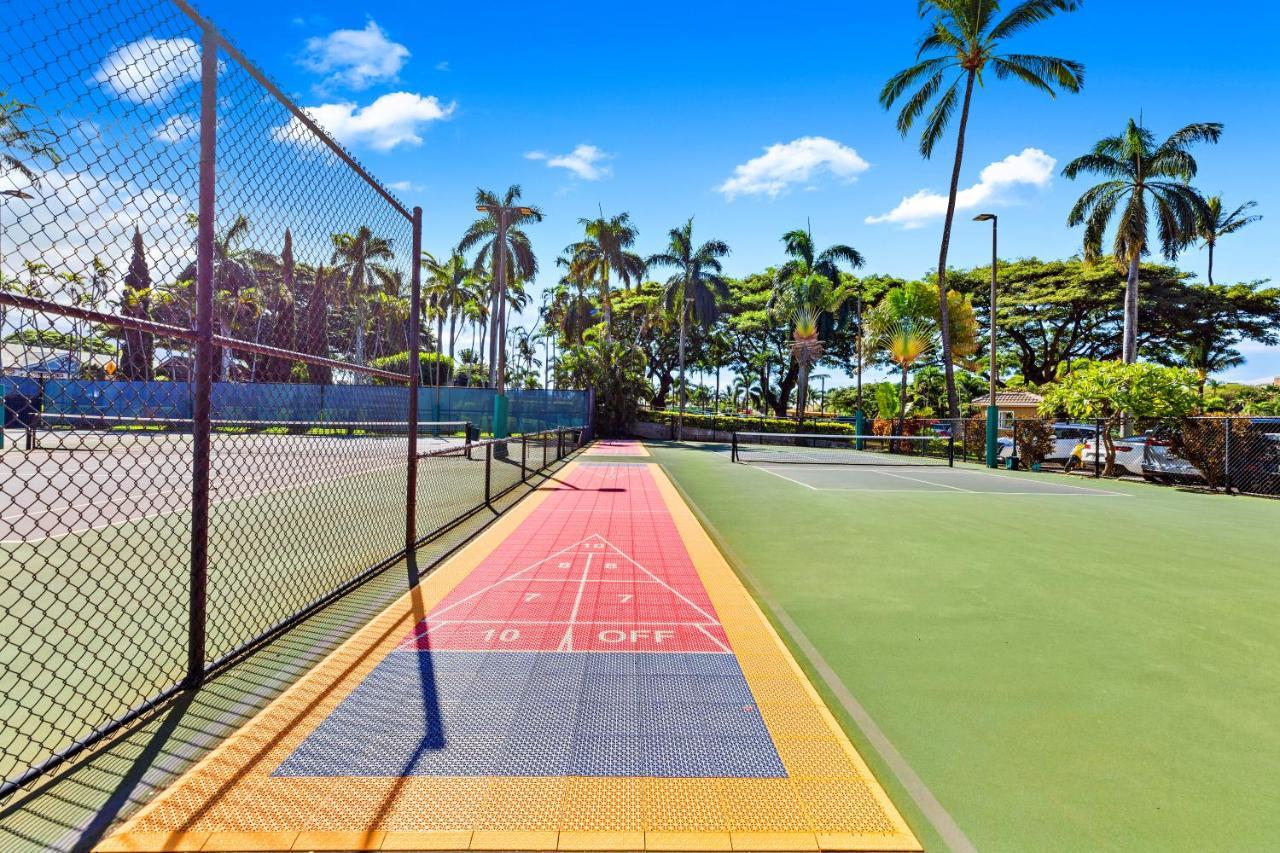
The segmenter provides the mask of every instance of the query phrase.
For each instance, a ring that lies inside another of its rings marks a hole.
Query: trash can
[[[1011,470],[1009,471],[1017,470],[1018,466],[1018,458],[1015,456],[1006,457],[1004,466],[1006,470]]]

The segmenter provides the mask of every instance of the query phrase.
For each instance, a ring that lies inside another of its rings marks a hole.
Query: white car
[[[1114,439],[1115,451],[1115,468],[1117,473],[1139,476],[1146,476],[1144,469],[1144,462],[1146,458],[1147,438],[1146,434],[1138,434]],[[1081,456],[1081,465],[1087,470],[1092,468],[1096,463],[1099,469],[1105,469],[1106,459],[1105,443],[1100,441],[1096,442],[1091,436],[1084,444]]]
[[[1055,435],[1054,447],[1042,461],[1066,465],[1073,456],[1076,448],[1096,435],[1095,426],[1088,424],[1066,423],[1054,423],[1053,427]],[[1002,436],[998,439],[999,449],[999,458],[1004,459],[1016,454],[1013,438],[1008,436]]]

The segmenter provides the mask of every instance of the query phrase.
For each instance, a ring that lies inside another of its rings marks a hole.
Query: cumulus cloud
[[[717,188],[729,201],[741,195],[765,195],[774,199],[796,184],[807,184],[825,173],[847,183],[869,168],[869,164],[853,149],[829,138],[810,136],[768,146],[763,154],[735,167],[733,175]]]
[[[187,38],[161,39],[148,36],[125,45],[110,53],[93,76],[93,80],[102,85],[117,96],[138,104],[149,102],[158,105],[171,99],[178,90],[199,80],[200,72],[200,52],[196,42]]]
[[[450,119],[456,107],[455,103],[443,104],[434,96],[424,96],[407,91],[384,94],[366,106],[361,107],[352,102],[331,103],[306,108],[307,113],[341,143],[354,147],[366,146],[379,151],[388,151],[402,145],[415,146],[422,144],[421,130],[430,123]],[[294,119],[290,124],[276,129],[275,136],[279,141],[305,141],[309,135]]]
[[[612,169],[606,162],[615,156],[593,145],[587,144],[578,144],[571,153],[554,155],[539,151],[531,151],[525,154],[526,159],[544,161],[549,168],[559,168],[567,170],[579,179],[590,181],[599,180],[612,174]]]
[[[1026,148],[1020,153],[990,164],[983,169],[978,183],[957,192],[956,210],[972,210],[984,205],[995,205],[1009,202],[1018,187],[1045,188],[1050,184],[1057,160],[1040,149]],[[922,190],[904,198],[893,210],[878,216],[868,216],[865,221],[869,224],[888,223],[898,224],[908,229],[920,227],[930,220],[945,217],[948,196],[929,190]]]
[[[387,184],[388,188],[400,192],[419,191],[422,189],[421,185],[408,180],[401,180]]]
[[[156,140],[173,144],[192,140],[197,137],[200,123],[186,115],[175,115],[166,120],[161,126],[154,131],[153,136]]]
[[[356,90],[362,90],[375,83],[396,81],[399,73],[410,53],[406,47],[389,39],[384,31],[373,20],[369,20],[363,30],[340,29],[323,36],[308,39],[305,46],[306,53],[299,59],[301,66],[314,73],[327,75],[321,86],[341,86]]]

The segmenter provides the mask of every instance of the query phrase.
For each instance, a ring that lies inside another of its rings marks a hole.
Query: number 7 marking
[[[633,594],[618,594],[619,603],[627,603],[633,598]]]

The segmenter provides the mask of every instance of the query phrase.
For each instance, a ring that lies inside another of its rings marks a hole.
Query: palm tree
[[[1202,339],[1196,339],[1185,345],[1179,356],[1179,362],[1196,373],[1199,397],[1203,408],[1206,384],[1209,376],[1240,366],[1246,360],[1239,352],[1228,346]]]
[[[718,315],[718,300],[728,297],[729,287],[722,275],[722,265],[720,259],[730,254],[730,247],[722,240],[710,240],[695,248],[692,234],[693,220],[691,216],[684,225],[670,230],[667,251],[649,256],[645,264],[650,267],[673,267],[677,270],[664,285],[664,294],[667,311],[679,304],[680,317],[679,350],[679,411],[676,428],[676,440],[681,440],[686,398],[685,383],[687,323],[689,308],[692,307],[695,319],[707,330]]]
[[[840,287],[840,267],[844,265],[851,269],[861,268],[866,261],[859,251],[848,245],[836,244],[817,254],[810,231],[797,229],[785,233],[782,238],[785,253],[789,258],[777,271],[778,280],[788,280],[797,276],[817,275],[828,280],[835,287]]]
[[[1013,78],[1055,97],[1055,87],[1074,93],[1080,90],[1085,72],[1082,63],[1049,56],[1002,52],[1007,39],[1061,12],[1076,11],[1080,0],[1023,0],[999,18],[1000,0],[919,0],[919,13],[928,25],[917,51],[917,63],[892,76],[883,87],[878,100],[887,111],[918,82],[919,86],[904,103],[897,117],[897,129],[905,137],[931,101],[935,104],[927,117],[919,146],[922,157],[929,159],[955,113],[961,81],[964,85],[949,193],[939,254],[938,280],[942,359],[945,372],[950,418],[960,416],[953,369],[947,303],[947,260],[973,91],[988,66],[999,80]],[[956,74],[944,87],[950,73]]]
[[[1257,203],[1251,200],[1241,205],[1229,213],[1224,215],[1222,195],[1215,195],[1207,199],[1204,214],[1197,226],[1197,234],[1208,251],[1208,265],[1207,278],[1210,285],[1214,284],[1213,276],[1214,254],[1217,241],[1220,237],[1235,233],[1244,227],[1261,219],[1261,215],[1247,215],[1246,211],[1256,207]]]
[[[366,337],[372,307],[379,293],[396,293],[398,289],[395,273],[386,263],[394,258],[391,242],[384,238],[376,236],[368,226],[360,226],[354,234],[345,233],[332,235],[334,249],[331,260],[337,272],[345,277],[347,286],[344,302],[351,315],[354,338],[354,360],[356,364],[365,365]],[[357,381],[362,381],[362,377],[357,376]]]
[[[791,326],[792,338],[790,346],[791,354],[799,368],[797,387],[797,414],[799,422],[803,423],[807,405],[809,372],[824,353],[823,339],[830,330],[833,315],[841,309],[845,292],[826,278],[811,272],[798,273],[776,285],[771,297],[771,311]]]
[[[61,161],[56,149],[45,140],[54,135],[48,130],[30,127],[25,114],[32,106],[13,99],[6,99],[6,93],[0,90],[0,178],[12,171],[20,174],[33,185],[39,185],[39,175],[30,161],[38,158],[43,159],[55,166]]]
[[[645,270],[644,260],[631,251],[639,232],[631,223],[629,214],[624,212],[607,219],[602,215],[595,219],[579,219],[584,231],[584,239],[565,248],[564,252],[572,258],[572,263],[584,280],[595,281],[598,287],[605,326],[605,341],[611,340],[612,322],[611,276],[616,274],[626,289],[643,277]],[[609,352],[610,348],[606,346],[600,351]]]
[[[511,185],[501,199],[495,192],[477,188],[475,199],[477,208],[483,207],[488,210],[468,227],[457,247],[459,252],[466,253],[478,248],[473,264],[475,270],[489,272],[492,288],[489,317],[493,327],[490,337],[489,364],[491,384],[495,384],[498,358],[497,350],[504,338],[505,313],[499,304],[501,293],[510,280],[533,280],[538,270],[537,259],[529,239],[521,226],[543,220],[543,214],[537,206],[517,205],[523,195],[520,185]],[[499,209],[507,211],[505,225],[500,219]],[[500,275],[504,270],[507,274],[504,281]]]
[[[1091,152],[1072,161],[1061,172],[1071,180],[1082,174],[1097,174],[1108,179],[1084,192],[1067,217],[1069,226],[1085,225],[1083,242],[1086,261],[1101,258],[1103,237],[1114,213],[1123,204],[1112,247],[1115,260],[1129,268],[1125,293],[1122,356],[1126,364],[1136,361],[1138,318],[1138,284],[1141,258],[1147,253],[1150,212],[1156,213],[1162,254],[1171,261],[1196,237],[1198,226],[1209,215],[1205,200],[1187,182],[1197,174],[1197,164],[1186,148],[1197,142],[1217,142],[1223,129],[1221,123],[1196,123],[1187,125],[1157,146],[1153,134],[1130,118],[1124,133],[1099,140]]]
[[[447,261],[440,262],[424,250],[422,257],[422,263],[428,274],[423,290],[437,322],[437,351],[442,360],[445,355],[444,342],[444,320],[448,318],[450,327],[450,340],[447,358],[452,362],[454,351],[456,324],[468,296],[474,288],[474,278],[472,269],[461,252],[455,250]],[[436,384],[441,384],[440,373],[440,362],[437,362]]]
[[[941,339],[932,301],[923,291],[927,286],[921,282],[909,282],[903,286],[888,291],[877,306],[866,315],[867,333],[864,337],[864,345],[869,354],[881,352],[901,370],[897,410],[899,422],[897,432],[902,434],[905,416],[908,373],[912,366],[937,348]]]

